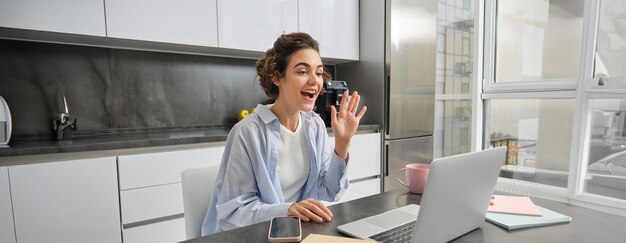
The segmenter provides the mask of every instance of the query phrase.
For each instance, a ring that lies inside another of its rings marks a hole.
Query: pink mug
[[[419,194],[423,193],[428,177],[430,166],[430,164],[420,164],[414,163],[416,164],[408,164],[397,172],[397,181],[402,185],[408,188],[410,192]],[[400,179],[400,172],[404,170],[405,171],[405,175],[407,183],[402,182]]]

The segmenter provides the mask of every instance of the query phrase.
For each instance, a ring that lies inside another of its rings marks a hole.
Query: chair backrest
[[[202,224],[205,217],[214,188],[214,184],[219,170],[219,164],[208,167],[200,168],[192,168],[184,170],[181,175],[183,198],[185,225],[187,239],[190,239],[200,237]]]

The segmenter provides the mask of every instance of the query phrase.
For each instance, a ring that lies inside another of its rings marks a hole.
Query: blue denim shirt
[[[292,203],[286,203],[283,197],[279,179],[276,172],[278,154],[280,150],[280,123],[276,116],[269,110],[270,106],[258,105],[255,112],[249,115],[233,127],[228,136],[213,194],[202,227],[202,235],[206,235],[269,220],[274,217],[287,215],[288,209]],[[310,152],[310,170],[298,200],[309,198],[328,201],[335,201],[340,199],[348,184],[346,171],[348,162],[337,156],[329,142],[329,137],[325,126],[321,118],[315,112],[302,112],[301,125],[306,129],[309,143],[309,151],[292,151],[296,153],[305,152]]]

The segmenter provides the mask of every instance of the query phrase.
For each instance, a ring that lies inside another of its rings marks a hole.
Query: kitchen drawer
[[[343,202],[352,200],[373,195],[378,194],[382,191],[380,190],[381,184],[380,177],[374,179],[368,180],[352,183],[340,201]]]
[[[380,178],[375,178],[373,179],[355,182],[353,183],[351,182],[349,187],[344,194],[340,200],[336,202],[328,202],[327,205],[331,205],[344,202],[353,200],[381,193],[380,186],[380,182],[381,184]]]
[[[128,155],[118,156],[120,190],[124,190],[145,187],[175,183],[181,182],[181,174],[184,169],[191,168],[205,167],[220,162],[224,148],[224,146],[187,150]]]
[[[154,243],[164,243],[179,242],[186,239],[185,226],[184,217],[174,219],[152,224],[135,227],[123,230],[123,243],[143,243],[147,242]]]
[[[172,184],[120,191],[121,208],[122,218],[122,224],[127,224],[152,219],[180,214],[184,213],[182,197],[182,187],[180,182]]]

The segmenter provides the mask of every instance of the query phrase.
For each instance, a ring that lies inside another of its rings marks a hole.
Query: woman
[[[267,95],[275,99],[274,105],[257,105],[256,111],[235,125],[229,134],[209,208],[203,224],[202,235],[236,228],[267,220],[279,216],[296,216],[305,221],[323,222],[332,220],[332,212],[320,200],[333,201],[339,199],[348,185],[346,170],[350,142],[366,110],[364,106],[357,115],[357,109],[360,98],[357,92],[353,92],[349,102],[346,102],[347,92],[343,95],[338,115],[335,108],[331,107],[331,125],[335,139],[334,150],[329,143],[329,138],[323,121],[316,113],[312,112],[316,98],[322,90],[323,80],[331,78],[324,70],[319,53],[318,43],[306,33],[282,34],[270,49],[257,61],[256,66],[261,86]]]

